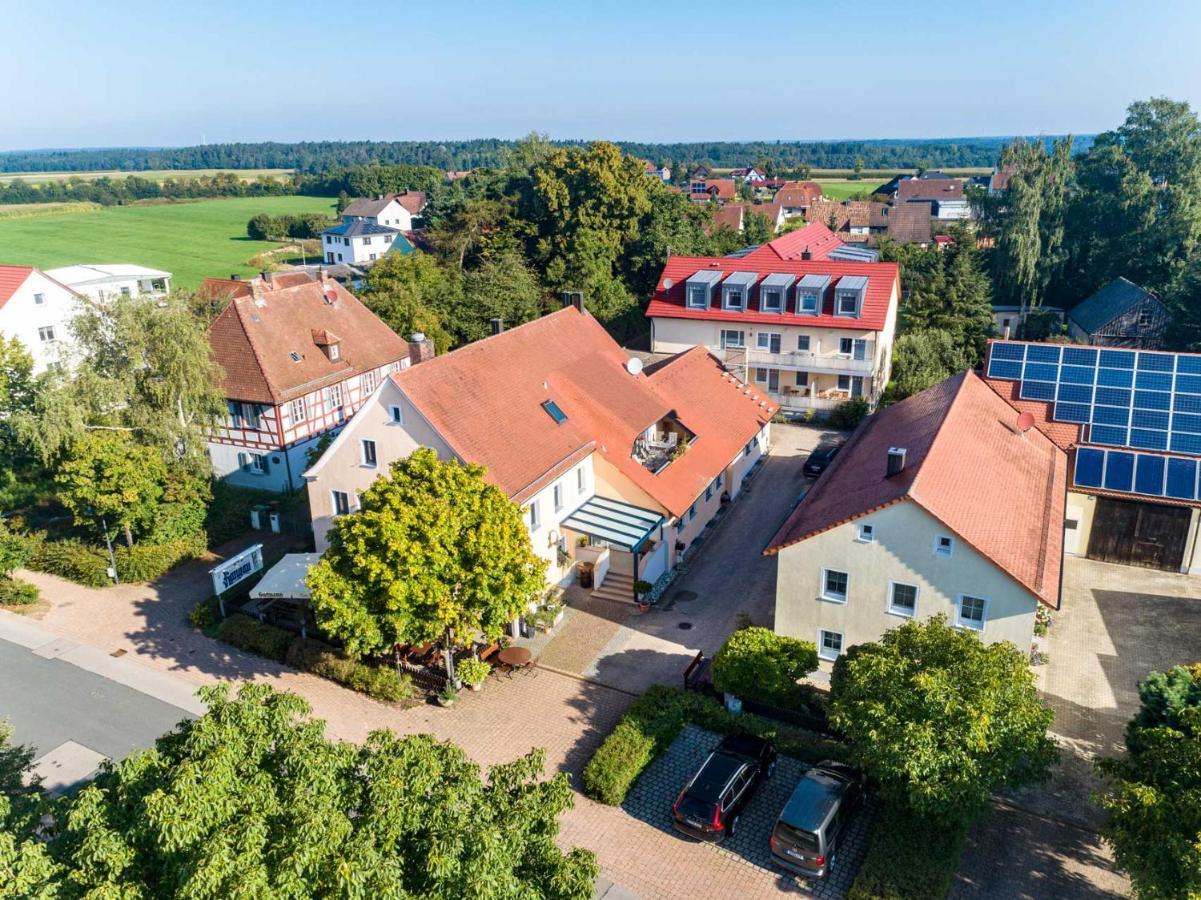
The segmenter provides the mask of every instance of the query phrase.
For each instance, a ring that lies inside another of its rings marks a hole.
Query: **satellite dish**
[[[1033,414],[1029,412],[1022,412],[1019,416],[1017,422],[1018,427],[1021,432],[1024,433],[1028,432],[1035,424],[1035,418]]]
[[[665,278],[663,284],[665,290],[669,290],[673,287],[674,283],[671,278]]]
[[[641,373],[643,369],[643,363],[638,357],[632,357],[627,360],[625,366],[626,370],[632,375],[637,375]]]

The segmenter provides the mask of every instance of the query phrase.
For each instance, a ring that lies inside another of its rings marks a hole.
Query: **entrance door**
[[[1089,558],[1174,572],[1180,572],[1191,516],[1190,508],[1098,498],[1087,553]]]

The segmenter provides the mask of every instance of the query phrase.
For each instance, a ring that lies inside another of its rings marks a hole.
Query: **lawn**
[[[211,176],[221,172],[234,174],[244,181],[254,180],[261,176],[269,177],[275,180],[291,175],[293,170],[289,169],[230,169],[191,169],[169,170],[64,172],[46,172],[0,173],[0,182],[8,182],[19,178],[28,183],[35,183],[80,178],[90,180],[106,177],[114,179],[135,176],[151,181],[162,182],[169,179],[189,179],[205,176]]]
[[[253,215],[317,212],[333,213],[334,202],[326,197],[274,196],[174,202],[97,208],[93,210],[55,213],[29,218],[0,219],[0,263],[33,265],[42,269],[81,263],[133,263],[172,272],[176,288],[197,288],[205,276],[228,277],[231,273],[252,274],[246,261],[258,254],[282,245],[272,242],[250,240],[246,235],[246,223]]]
[[[888,179],[865,178],[855,181],[843,179],[819,180],[825,198],[837,200],[845,200],[856,194],[869,192],[885,183]]]

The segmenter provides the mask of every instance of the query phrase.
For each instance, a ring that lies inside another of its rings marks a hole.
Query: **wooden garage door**
[[[1087,555],[1091,559],[1180,572],[1191,516],[1191,508],[1097,498]]]

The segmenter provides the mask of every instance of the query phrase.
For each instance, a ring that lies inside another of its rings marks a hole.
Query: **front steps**
[[[591,597],[632,604],[634,600],[634,579],[630,576],[610,571],[606,574],[602,584],[591,592]]]

